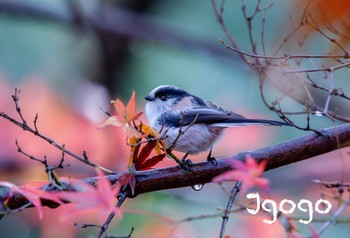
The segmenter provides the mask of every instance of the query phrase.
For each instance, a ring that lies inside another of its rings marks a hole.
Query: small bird
[[[204,100],[181,89],[175,86],[169,85],[161,85],[152,90],[145,98],[147,102],[145,106],[145,112],[150,125],[157,130],[165,133],[164,140],[167,148],[173,147],[174,150],[186,153],[181,161],[186,162],[186,157],[190,154],[197,154],[204,151],[210,150],[207,159],[210,161],[215,161],[215,158],[211,157],[211,152],[213,145],[222,134],[227,127],[232,127],[248,125],[264,125],[281,126],[290,124],[278,121],[259,119],[248,119],[238,114],[223,108],[212,102]]]

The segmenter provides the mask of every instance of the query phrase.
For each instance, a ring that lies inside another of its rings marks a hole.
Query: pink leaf
[[[258,164],[255,160],[251,155],[247,155],[245,164],[239,160],[229,160],[228,162],[234,169],[230,171],[225,172],[215,177],[211,180],[215,182],[230,181],[242,181],[242,185],[241,190],[243,194],[251,188],[256,186],[265,190],[268,191],[269,187],[269,179],[259,177],[263,174],[266,166],[266,161],[263,161]]]
[[[87,210],[91,210],[98,211],[101,215],[105,215],[113,211],[121,216],[121,213],[119,209],[115,208],[115,204],[114,200],[119,193],[121,188],[120,184],[113,186],[110,183],[102,173],[100,170],[96,170],[99,177],[99,179],[95,189],[92,185],[91,185],[78,181],[73,182],[73,187],[78,191],[70,192],[63,192],[59,194],[60,198],[69,202],[74,203],[72,207],[66,214],[65,218],[77,212]]]
[[[28,184],[22,186],[18,186],[12,183],[8,182],[0,182],[0,186],[4,186],[9,188],[10,190],[10,196],[11,196],[16,193],[23,195],[27,200],[33,204],[37,210],[39,218],[42,219],[43,217],[43,213],[41,199],[44,199],[53,201],[59,204],[63,204],[63,203],[57,195],[57,193],[49,192],[48,192],[39,188],[43,186],[47,183],[41,182],[36,182]]]

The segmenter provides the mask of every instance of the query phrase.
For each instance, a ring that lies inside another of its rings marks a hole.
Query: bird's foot
[[[217,165],[217,161],[215,157],[210,156],[210,158],[208,155],[207,160],[207,161],[211,163],[216,166]]]
[[[183,161],[181,159],[181,162],[179,164],[181,168],[186,170],[187,171],[192,172],[193,170],[193,166],[192,168],[193,162],[189,159],[187,159]]]
[[[180,165],[181,167],[187,170],[188,170],[192,171],[192,167],[193,163],[190,159],[186,159],[188,155],[188,154],[189,153],[185,154],[181,160],[182,165],[181,163]]]
[[[217,164],[217,160],[210,154],[212,154],[212,150],[211,148],[207,157],[207,161],[212,163],[212,164],[216,166]]]

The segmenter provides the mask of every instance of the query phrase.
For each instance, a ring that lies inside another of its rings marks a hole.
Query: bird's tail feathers
[[[284,122],[276,121],[272,120],[260,119],[247,119],[243,118],[245,119],[235,119],[231,120],[229,119],[224,122],[220,122],[212,124],[212,126],[219,127],[234,127],[239,126],[258,125],[262,125],[281,126],[291,126],[291,124]]]

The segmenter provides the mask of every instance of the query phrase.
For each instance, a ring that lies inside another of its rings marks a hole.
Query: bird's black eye
[[[163,101],[164,101],[168,98],[164,95],[162,95],[158,97]]]

